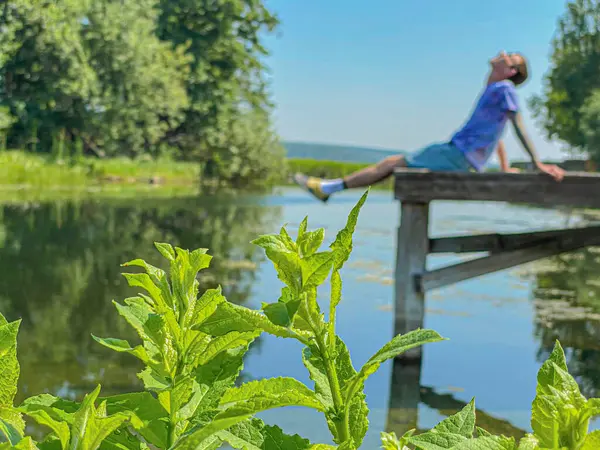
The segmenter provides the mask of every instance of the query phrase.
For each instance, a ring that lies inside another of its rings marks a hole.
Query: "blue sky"
[[[273,94],[277,107],[275,117],[277,129],[283,139],[413,150],[433,142],[446,140],[464,122],[484,84],[489,67],[488,60],[500,50],[523,52],[530,60],[531,79],[520,90],[522,105],[527,108],[526,99],[542,90],[542,76],[549,68],[550,43],[559,17],[565,10],[566,0],[505,0],[498,2],[483,0],[268,0],[267,5],[280,16],[282,22],[278,35],[267,37],[266,44],[273,54],[266,60],[271,72]],[[527,110],[524,115],[529,132],[540,156],[554,158],[566,157],[559,143],[548,142]],[[526,156],[508,125],[505,136],[509,157],[523,160]]]

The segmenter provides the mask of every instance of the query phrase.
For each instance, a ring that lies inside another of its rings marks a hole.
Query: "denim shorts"
[[[446,143],[438,143],[430,145],[406,157],[406,163],[408,168],[423,169],[427,169],[431,171],[452,171],[467,172],[472,170],[473,168],[466,158],[463,152],[450,142]]]

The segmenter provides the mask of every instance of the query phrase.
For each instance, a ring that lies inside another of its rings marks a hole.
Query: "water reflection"
[[[400,361],[394,361],[391,378],[389,404],[386,428],[388,432],[395,432],[398,437],[412,429],[417,429],[418,432],[424,432],[428,430],[419,428],[419,404],[424,405],[431,409],[436,410],[441,416],[450,416],[464,408],[468,404],[447,393],[438,393],[435,388],[421,385],[421,365],[417,363],[405,364]],[[519,439],[525,435],[526,431],[515,426],[508,421],[487,413],[480,409],[476,409],[477,425],[494,434],[509,436]]]
[[[211,268],[201,274],[201,290],[222,284],[225,295],[233,302],[242,303],[247,301],[254,283],[255,272],[263,253],[249,243],[262,229],[273,228],[272,222],[279,222],[279,209],[271,206],[267,208],[258,202],[244,203],[210,199],[185,198],[181,199],[143,199],[136,202],[103,201],[65,202],[0,207],[0,298],[0,311],[11,320],[23,318],[18,345],[21,375],[18,401],[33,394],[49,392],[68,397],[79,397],[101,382],[105,394],[134,390],[141,387],[136,375],[139,368],[134,358],[107,351],[90,339],[90,332],[102,336],[116,336],[135,340],[134,332],[118,316],[111,300],[120,300],[135,293],[122,279],[120,263],[140,257],[155,265],[165,267],[162,258],[154,249],[153,241],[165,241],[184,248],[208,247],[214,257]]]
[[[541,364],[551,355],[556,339],[560,340],[565,351],[570,372],[576,379],[582,392],[587,398],[600,396],[600,249],[589,248],[565,254],[532,264],[529,271],[534,275],[532,300],[535,312],[535,338],[538,342],[537,361]],[[421,385],[421,368],[420,364],[408,365],[395,361],[392,369],[389,406],[386,429],[400,435],[413,428],[419,429],[419,406],[423,405],[438,412],[442,416],[453,415],[467,404],[447,393],[438,393],[435,388]],[[526,431],[499,417],[477,410],[477,425],[495,434],[502,434],[520,439]]]
[[[557,338],[565,349],[569,371],[577,380],[584,395],[588,397],[600,397],[600,250],[596,248],[589,248],[554,258],[541,266],[535,273],[536,285],[534,292],[536,316],[535,336],[541,342],[537,357],[540,361],[545,360],[551,352]]]
[[[280,284],[269,265],[261,266],[262,252],[248,242],[259,234],[276,230],[284,223],[298,224],[307,212],[314,226],[325,226],[329,235],[342,226],[352,202],[327,204],[327,217],[320,208],[291,195],[261,199],[201,198],[116,200],[96,200],[0,206],[0,267],[5,275],[0,278],[0,310],[11,319],[24,318],[19,340],[19,356],[22,367],[19,398],[47,391],[64,396],[80,397],[100,382],[105,394],[141,389],[136,376],[139,367],[133,358],[106,350],[91,340],[89,333],[135,339],[129,327],[118,317],[110,300],[124,298],[132,294],[120,274],[120,263],[139,256],[156,265],[163,265],[160,255],[153,248],[152,241],[166,241],[185,248],[208,247],[215,257],[211,268],[202,274],[201,289],[221,284],[229,300],[258,307],[262,299],[271,297]],[[400,434],[411,428],[431,425],[432,419],[453,414],[464,406],[472,392],[489,392],[478,373],[501,372],[514,360],[511,352],[523,345],[522,361],[534,363],[531,355],[537,350],[539,363],[548,356],[557,337],[566,349],[570,367],[586,396],[598,396],[600,336],[597,315],[600,311],[599,255],[590,249],[527,266],[536,270],[533,279],[536,328],[534,337],[531,332],[530,283],[513,286],[518,280],[509,272],[469,284],[471,290],[446,291],[442,296],[429,298],[433,310],[449,312],[444,316],[430,314],[431,326],[453,339],[447,350],[426,349],[430,370],[423,378],[420,367],[403,367],[399,362],[389,366],[390,372],[369,386],[373,448],[379,445],[378,431],[386,426],[384,409],[389,406],[387,428]],[[375,341],[387,342],[392,316],[381,308],[391,306],[392,286],[386,273],[378,284],[371,281],[372,261],[383,270],[391,270],[393,221],[377,229],[372,223],[389,212],[392,204],[373,196],[359,224],[353,261],[367,264],[348,265],[345,281],[348,295],[340,312],[340,332],[346,337],[357,363],[370,357]],[[529,425],[520,413],[529,408],[531,391],[503,387],[479,403],[478,424],[492,432],[519,437]],[[304,368],[297,357],[288,357],[290,343],[267,337],[258,340],[247,363],[252,376],[305,376]],[[479,209],[472,213],[474,233],[496,228],[495,216],[504,220],[511,213],[500,209],[479,216]],[[308,417],[276,410],[273,423],[290,416],[289,423],[300,428],[293,432],[316,432],[308,437],[321,441]],[[505,334],[519,320],[521,334],[510,333],[512,341],[494,346],[494,357],[487,358],[488,346]],[[447,385],[469,387],[464,394],[447,390]],[[366,325],[371,339],[352,331]],[[454,212],[439,211],[440,218],[453,219]],[[517,416],[503,406],[516,404]],[[459,370],[452,364],[459,357],[464,367]],[[457,230],[449,226],[439,232],[450,234]],[[364,298],[375,299],[372,307],[367,307]],[[515,379],[526,369],[515,367]],[[488,371],[474,370],[475,366],[485,366]],[[489,291],[494,289],[494,301],[489,300]],[[472,346],[473,335],[482,339]],[[541,219],[533,213],[531,223]],[[262,344],[265,352],[255,351]]]

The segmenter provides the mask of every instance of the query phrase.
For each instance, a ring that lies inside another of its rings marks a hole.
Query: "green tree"
[[[41,138],[41,146],[49,150],[54,131],[63,126],[69,130],[84,128],[88,114],[87,104],[98,90],[96,75],[89,63],[80,34],[86,7],[84,0],[62,0],[58,1],[36,0],[9,0],[0,9],[0,47],[4,48],[0,68],[0,98],[3,104],[10,108],[10,112],[17,120],[8,139],[14,147],[24,147],[33,139]]]
[[[263,58],[268,52],[261,43],[264,32],[271,32],[278,22],[260,0],[7,0],[0,11],[0,103],[16,121],[8,133],[10,146],[48,152],[57,147],[56,136],[61,135],[60,145],[70,151],[76,142],[83,141],[84,148],[102,156],[149,154],[155,156],[164,151],[214,167],[213,175],[226,182],[242,186],[257,180],[268,180],[281,171],[283,152],[271,124],[272,107],[265,77]]]
[[[0,98],[18,120],[11,133],[15,146],[22,146],[33,137],[32,130],[39,136],[42,150],[49,151],[52,145],[51,140],[57,129],[65,129],[67,141],[76,136],[83,138],[87,147],[112,155],[117,153],[136,154],[155,145],[171,125],[175,126],[183,119],[183,111],[188,105],[184,81],[187,75],[187,57],[183,53],[184,48],[174,49],[169,43],[161,42],[156,35],[157,14],[156,0],[132,1],[96,0],[92,2],[85,0],[10,0],[0,11],[0,27],[7,29],[2,38],[8,49],[2,56],[5,62],[0,69]]]
[[[169,41],[176,46],[188,43],[188,54],[192,56],[189,67],[190,73],[186,85],[190,103],[183,122],[169,131],[165,139],[168,144],[179,147],[183,158],[196,160],[218,169],[212,173],[222,179],[240,181],[259,176],[266,171],[272,173],[279,170],[283,155],[278,143],[276,134],[270,129],[270,113],[272,108],[265,76],[266,68],[262,59],[268,53],[261,42],[263,32],[272,32],[278,24],[278,18],[267,9],[262,0],[161,0],[158,32],[161,39]],[[254,127],[248,126],[251,120]]]
[[[531,98],[531,103],[535,116],[540,120],[549,138],[556,138],[568,144],[573,152],[600,153],[600,148],[594,145],[598,138],[589,133],[589,125],[595,120],[598,102],[591,99],[600,86],[600,2],[596,0],[572,0],[567,3],[567,11],[559,18],[556,34],[552,42],[551,66],[544,78],[544,87],[542,95]]]
[[[184,110],[189,106],[185,85],[190,57],[184,54],[185,46],[173,47],[170,43],[159,40],[156,34],[156,28],[158,13],[157,0],[93,0],[87,12],[86,23],[82,29],[82,38],[90,55],[90,64],[98,78],[100,90],[89,106],[94,112],[86,125],[92,135],[97,137],[97,143],[108,155],[125,154],[132,156],[152,151],[170,127],[178,126],[184,118]]]
[[[205,163],[204,173],[209,183],[215,179],[228,186],[238,187],[256,185],[271,185],[280,180],[281,174],[285,172],[284,150],[271,127],[268,114],[256,110],[223,117],[218,128],[207,134],[207,154],[210,158],[212,164]]]

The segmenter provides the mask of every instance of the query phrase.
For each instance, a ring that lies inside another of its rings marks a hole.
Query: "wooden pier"
[[[401,221],[398,229],[395,277],[395,334],[402,334],[423,326],[426,293],[434,289],[529,262],[585,247],[600,245],[600,226],[594,226],[512,234],[484,234],[430,238],[429,233],[429,215],[430,203],[434,201],[483,201],[516,203],[547,207],[600,208],[600,175],[571,172],[559,183],[544,174],[472,173],[447,173],[400,169],[395,172],[395,198],[401,202]],[[433,253],[485,253],[482,257],[430,271],[427,270],[427,256]],[[420,366],[422,348],[418,348],[403,355],[402,360],[408,363],[412,361]]]

